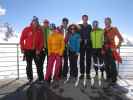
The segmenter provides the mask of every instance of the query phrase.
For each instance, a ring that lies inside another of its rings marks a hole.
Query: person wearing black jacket
[[[65,41],[65,49],[63,55],[64,59],[63,60],[63,67],[62,65],[63,69],[62,67],[62,72],[61,75],[62,73],[62,78],[66,78],[67,77],[68,69],[68,43]],[[64,38],[64,41],[65,39],[66,40],[68,33],[68,26],[69,22],[68,18],[63,18],[62,20],[62,24],[60,28],[63,34]]]
[[[81,76],[80,77],[81,79],[84,78],[85,68],[86,66],[86,70],[87,78],[90,79],[90,75],[91,63],[91,43],[90,34],[92,30],[92,28],[90,24],[88,24],[88,16],[86,15],[84,15],[82,16],[83,24],[79,24],[80,26],[80,35],[81,39],[80,44],[80,70]]]

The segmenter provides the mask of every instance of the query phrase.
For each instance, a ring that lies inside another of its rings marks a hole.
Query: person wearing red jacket
[[[32,61],[34,58],[34,61],[37,67],[37,72],[39,80],[40,81],[44,79],[43,74],[43,70],[42,65],[41,67],[39,60],[40,62],[39,57],[40,53],[42,50],[44,46],[43,32],[38,22],[39,21],[37,21],[33,19],[30,26],[29,26],[25,28],[24,29],[21,34],[20,40],[20,44],[21,52],[24,53],[24,54],[26,58],[26,62],[27,64],[26,69],[27,77],[30,83],[31,81],[32,83],[33,79],[32,63]]]
[[[119,48],[123,39],[121,35],[116,27],[112,27],[111,24],[112,20],[111,22],[111,18],[107,17],[106,19],[105,17],[105,22],[104,37],[104,42],[105,40],[104,45],[104,50],[103,54],[104,54],[105,65],[105,69],[107,76],[107,81],[108,81],[110,85],[115,85],[117,81],[118,71],[117,73],[116,62],[114,61],[118,60],[117,61],[121,62],[121,58],[120,57],[118,52],[117,54],[117,48]],[[118,45],[116,45],[115,37],[116,37],[120,40],[119,41]]]

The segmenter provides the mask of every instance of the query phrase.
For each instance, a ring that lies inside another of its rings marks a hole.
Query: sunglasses
[[[76,28],[71,28],[71,30],[76,30]]]

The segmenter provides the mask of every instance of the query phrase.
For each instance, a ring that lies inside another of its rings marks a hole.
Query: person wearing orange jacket
[[[54,77],[55,81],[56,81],[60,80],[61,76],[60,75],[61,68],[62,64],[61,66],[62,62],[62,58],[64,50],[65,45],[63,36],[59,29],[54,29],[56,30],[52,30],[54,31],[49,35],[48,40],[48,64],[46,72],[45,79],[48,83],[51,81],[51,77],[54,65],[55,62],[55,68]]]
[[[105,40],[104,44],[104,48],[103,51],[105,52],[102,52],[104,55],[105,66],[105,70],[107,75],[107,80],[109,83],[109,85],[115,85],[117,81],[117,78],[118,74],[116,66],[116,62],[115,62],[116,60],[121,62],[121,59],[117,52],[117,48],[119,48],[123,40],[123,39],[117,28],[112,26],[111,23],[112,23],[111,18],[107,17],[106,19],[105,17],[105,22],[104,37],[104,42]],[[119,41],[118,45],[116,45],[115,37],[118,37]],[[117,57],[113,55],[116,54],[117,54]],[[117,58],[119,59],[116,59]]]
[[[43,34],[42,30],[37,20],[35,19],[33,19],[30,26],[29,26],[25,28],[24,29],[21,34],[20,40],[20,44],[21,52],[24,53],[26,60],[27,65],[26,68],[27,77],[30,83],[33,81],[33,75],[32,66],[32,62],[33,58],[37,67],[37,71],[38,77],[40,81],[44,79],[43,76],[43,69],[42,69],[39,61],[41,61],[37,58],[39,58],[39,55],[42,50],[44,45]]]

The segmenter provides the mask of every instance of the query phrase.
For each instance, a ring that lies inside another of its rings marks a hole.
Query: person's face
[[[88,21],[88,17],[87,16],[83,16],[82,19],[84,24],[85,22],[85,25]]]
[[[105,27],[108,28],[112,25],[111,24],[110,20],[106,19],[105,20]]]
[[[97,29],[98,27],[98,22],[93,22],[93,29]]]
[[[43,25],[44,23],[44,27],[47,27],[45,28],[49,27],[49,22],[44,22]]]
[[[36,21],[33,21],[31,25],[32,25],[33,28],[36,28],[38,25]]]
[[[67,27],[68,23],[67,21],[63,21],[63,26],[66,27]]]
[[[75,26],[71,26],[71,28],[70,28],[72,33],[74,33],[76,31],[76,27]]]

